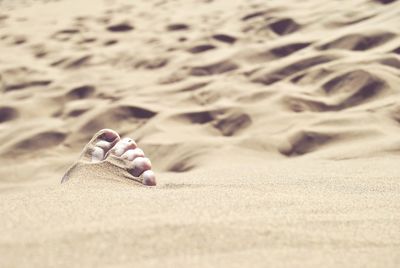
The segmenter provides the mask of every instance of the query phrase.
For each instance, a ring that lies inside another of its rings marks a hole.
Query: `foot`
[[[62,179],[62,183],[75,178],[79,179],[89,178],[89,179],[98,177],[108,179],[126,179],[124,178],[139,182],[145,185],[152,186],[156,185],[156,181],[154,173],[151,169],[151,163],[149,159],[145,157],[144,152],[138,147],[133,139],[129,138],[125,138],[121,139],[115,131],[108,129],[103,129],[96,133],[88,144],[85,146],[79,159],[65,174]]]

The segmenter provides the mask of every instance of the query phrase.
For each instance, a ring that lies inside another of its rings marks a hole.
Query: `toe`
[[[115,142],[112,142],[104,140],[101,140],[96,143],[92,153],[92,162],[96,162],[104,160],[105,157],[107,153],[115,144]]]
[[[146,171],[150,170],[151,168],[151,163],[149,159],[144,157],[137,157],[132,161],[132,165],[133,167],[130,171],[130,172],[133,176],[138,177],[144,173]]]
[[[102,140],[109,142],[113,142],[117,139],[119,140],[120,137],[119,137],[118,133],[113,130],[109,129],[104,129],[100,131],[99,130],[100,135],[98,135],[98,139],[99,138]]]
[[[110,151],[110,153],[114,155],[119,157],[121,156],[127,151],[131,149],[136,149],[137,146],[134,140],[130,138],[123,138],[117,143],[115,145]]]
[[[118,134],[114,131],[110,129],[103,129],[96,133],[91,140],[85,147],[82,153],[81,158],[94,162],[102,161],[107,153],[118,141],[120,139]]]
[[[156,184],[156,180],[154,172],[151,170],[147,170],[143,172],[142,176],[143,180],[143,184],[149,186],[155,186]]]
[[[126,151],[126,152],[122,154],[121,158],[131,161],[132,161],[138,157],[144,157],[144,153],[140,148],[136,148],[134,149],[130,149]]]

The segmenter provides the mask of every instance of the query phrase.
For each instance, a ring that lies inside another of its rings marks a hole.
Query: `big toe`
[[[110,129],[102,129],[96,133],[90,141],[85,147],[82,153],[81,158],[87,161],[93,162],[97,162],[101,161],[105,159],[106,155],[120,139],[118,133]]]

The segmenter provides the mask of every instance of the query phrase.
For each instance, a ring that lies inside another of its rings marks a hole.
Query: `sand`
[[[2,0],[0,7],[0,267],[399,267],[400,260],[400,2],[391,0],[318,1],[205,0],[147,1],[98,0],[20,1]],[[103,128],[111,128],[134,139],[152,161],[158,185],[154,187],[145,187],[133,181],[110,177],[89,176],[60,185],[60,180],[95,132]]]

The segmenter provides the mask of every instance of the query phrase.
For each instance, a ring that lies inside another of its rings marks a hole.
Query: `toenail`
[[[111,132],[107,132],[109,131],[106,132],[101,135],[103,137],[101,138],[109,142],[112,142],[118,138],[118,137],[115,133]]]

